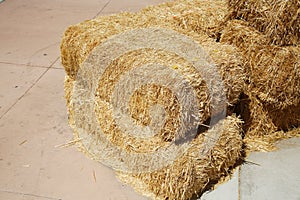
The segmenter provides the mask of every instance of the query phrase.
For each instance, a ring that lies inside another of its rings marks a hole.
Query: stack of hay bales
[[[279,139],[295,136],[295,131],[286,132],[300,125],[300,47],[299,45],[300,39],[299,35],[300,31],[300,1],[264,1],[266,0],[254,1],[250,0],[244,1],[233,1],[229,0],[229,6],[231,11],[228,16],[229,20],[222,31],[221,42],[224,43],[235,45],[243,55],[245,64],[244,67],[247,74],[247,81],[244,99],[241,100],[241,106],[240,111],[245,122],[246,136],[244,141],[250,150],[273,150],[273,143]]]
[[[267,0],[251,1],[237,1],[229,0],[229,10],[226,0],[176,0],[146,8],[137,13],[122,13],[114,15],[98,17],[69,27],[64,34],[61,46],[61,59],[66,72],[65,87],[70,126],[74,129],[75,141],[79,142],[81,150],[93,159],[102,162],[104,157],[112,162],[120,155],[99,151],[98,145],[106,140],[126,153],[121,162],[130,162],[130,155],[149,153],[163,149],[178,139],[177,132],[180,128],[182,120],[186,120],[189,116],[182,117],[184,106],[170,85],[153,82],[131,89],[130,78],[140,80],[155,76],[161,72],[154,71],[162,67],[184,78],[176,81],[181,85],[186,85],[193,90],[196,98],[195,106],[199,112],[199,124],[203,125],[190,142],[187,149],[171,163],[155,170],[138,172],[116,168],[119,179],[133,186],[139,192],[154,199],[190,199],[196,194],[200,194],[208,188],[211,181],[215,181],[227,174],[241,156],[243,142],[241,136],[241,121],[233,114],[210,125],[208,121],[219,117],[223,112],[222,98],[210,96],[219,92],[222,87],[218,82],[210,83],[205,78],[208,74],[196,68],[197,61],[187,59],[175,50],[180,49],[193,54],[194,49],[189,44],[190,39],[194,41],[207,53],[202,55],[203,68],[215,67],[223,83],[227,100],[227,116],[234,112],[240,113],[244,121],[245,141],[248,150],[271,150],[273,141],[300,134],[298,129],[288,132],[284,132],[300,125],[300,76],[299,69],[300,57],[299,38],[299,1]],[[170,31],[175,34],[166,40],[172,42],[174,38],[184,38],[180,47],[168,42],[162,42],[161,45],[170,45],[165,48],[155,48],[165,37],[157,35],[155,45],[135,46],[142,38],[137,34],[136,38],[128,37],[127,33],[137,33],[141,29],[145,34],[145,41],[154,41],[153,34],[159,30]],[[84,94],[77,85],[81,82],[93,94],[90,100],[94,106],[89,112],[78,110],[74,102],[76,95]],[[95,131],[88,132],[84,137],[78,124],[84,123],[86,118],[95,118],[92,123],[85,123],[88,130],[93,130],[95,121],[103,131],[101,135]],[[114,105],[119,103],[123,106],[128,103],[125,107],[131,119],[118,120],[114,112]],[[143,127],[154,127],[155,135],[137,138],[135,125]],[[98,85],[91,87],[89,82],[82,80],[82,75],[89,77]],[[206,145],[211,135],[217,135],[212,146]],[[130,38],[120,50],[118,45],[123,42],[120,37]],[[152,107],[164,117],[152,117]],[[164,76],[165,81],[172,83],[177,78]],[[104,72],[98,78],[97,66]],[[120,55],[115,52],[121,52],[122,48],[128,51]],[[129,91],[131,91],[129,99],[124,98]],[[120,99],[115,103],[114,94]],[[136,75],[127,78],[131,73]],[[117,87],[120,94],[115,93]],[[140,78],[141,74],[148,77]],[[216,88],[210,88],[215,83]],[[208,129],[202,128],[211,125]],[[153,70],[149,69],[153,65]]]
[[[76,141],[80,143],[82,151],[95,160],[102,162],[103,152],[97,152],[97,145],[104,138],[128,154],[134,154],[154,152],[167,146],[176,139],[176,131],[180,125],[180,113],[184,109],[171,89],[154,83],[148,84],[136,89],[128,102],[129,106],[128,111],[134,122],[140,126],[146,126],[151,125],[150,107],[154,104],[159,104],[163,106],[167,117],[162,129],[157,131],[153,137],[147,140],[127,135],[123,131],[114,118],[112,107],[114,103],[112,99],[113,91],[122,79],[123,75],[148,64],[153,65],[161,65],[181,75],[185,80],[182,84],[188,84],[195,92],[197,100],[197,105],[200,115],[199,124],[204,124],[211,119],[218,117],[224,110],[210,107],[213,105],[208,83],[205,82],[205,74],[200,73],[194,66],[195,62],[187,59],[165,48],[158,49],[144,48],[130,50],[130,40],[127,44],[129,51],[122,55],[112,58],[101,76],[94,95],[95,105],[94,115],[103,131],[103,136],[97,135],[93,132],[89,133],[83,138],[77,126],[76,117],[80,112],[75,109],[73,100],[74,88],[78,81],[78,71],[92,69],[88,73],[93,76],[94,65],[101,65],[97,59],[103,59],[96,56],[103,49],[97,49],[100,45],[109,44],[113,47],[114,43],[107,43],[110,39],[130,31],[149,28],[151,34],[151,28],[174,31],[187,40],[193,40],[208,54],[202,58],[208,66],[203,67],[215,66],[224,85],[224,92],[228,101],[225,107],[237,102],[244,87],[244,72],[242,66],[242,59],[233,46],[214,42],[208,35],[213,36],[215,29],[224,18],[219,16],[225,16],[224,1],[213,1],[201,0],[195,1],[179,0],[144,9],[137,13],[124,13],[108,16],[103,16],[69,27],[64,34],[61,46],[61,55],[62,63],[67,74],[65,84],[66,97],[69,114],[69,121],[74,131]],[[125,182],[130,184],[137,190],[154,199],[190,199],[193,195],[203,192],[211,181],[215,181],[227,174],[240,157],[242,148],[241,127],[241,120],[234,116],[229,116],[224,119],[214,122],[217,123],[208,130],[198,132],[189,144],[189,148],[181,156],[176,158],[174,162],[156,170],[145,172],[137,172],[119,171],[118,176]],[[206,147],[206,143],[210,134],[219,136],[213,140],[214,145],[210,148]],[[197,14],[197,19],[187,19],[187,10]],[[158,74],[154,71],[148,71],[147,76],[152,77]],[[220,12],[213,12],[212,7],[220,7]],[[107,55],[119,49],[107,49]],[[181,47],[187,50],[191,47],[186,43]],[[197,25],[198,33],[193,32],[193,28]],[[166,76],[166,80],[174,81],[171,77]],[[79,119],[83,120],[91,116],[83,116]],[[94,124],[85,124],[90,128]],[[221,101],[221,99],[214,99],[214,101]],[[208,15],[210,20],[205,20]],[[126,163],[126,157],[122,158]],[[125,85],[123,90],[127,91]],[[110,155],[112,160],[114,155]],[[202,12],[198,12],[200,8]]]

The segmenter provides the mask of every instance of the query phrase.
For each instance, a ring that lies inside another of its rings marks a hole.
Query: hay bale
[[[212,128],[207,132],[221,132],[221,135],[216,143],[218,144],[205,156],[200,155],[202,145],[205,139],[205,133],[198,136],[191,144],[191,146],[186,153],[175,161],[172,165],[156,171],[149,173],[130,174],[122,172],[117,173],[118,178],[123,182],[132,186],[137,191],[153,199],[161,200],[170,199],[184,200],[192,198],[193,196],[200,195],[207,190],[212,182],[216,182],[223,176],[227,176],[231,168],[241,156],[242,142],[240,131],[241,120],[233,116],[225,119]]]
[[[66,32],[61,45],[62,56],[62,62],[70,78],[75,80],[78,69],[87,56],[95,47],[103,42],[108,38],[123,31],[154,26],[158,27],[171,29],[189,36],[201,44],[205,51],[208,53],[212,60],[211,62],[215,63],[225,85],[225,92],[228,98],[229,104],[236,102],[243,87],[243,72],[240,66],[240,57],[230,45],[221,45],[208,38],[205,34],[200,35],[190,31],[185,30],[175,26],[171,23],[160,16],[156,16],[149,12],[143,12],[138,14],[122,13],[117,15],[100,17],[96,19],[84,22],[80,24],[70,27]],[[163,55],[163,52],[146,52],[143,57],[143,51],[139,51],[132,55],[125,55],[113,63],[112,66],[116,66],[114,71],[118,70],[123,74],[126,70],[125,66],[132,65],[141,65],[148,62],[164,64],[170,67],[179,66],[177,70],[181,74],[185,74],[190,83],[197,92],[198,104],[202,114],[200,123],[203,123],[210,118],[212,114],[209,94],[207,90],[203,93],[206,87],[200,74],[197,74],[190,63],[178,58],[175,54],[171,55]],[[102,87],[102,92],[98,91],[100,97],[104,99],[103,103],[98,102],[97,110],[102,110],[109,111],[105,105],[113,88]],[[119,139],[112,139],[119,142],[116,145],[127,144],[127,148],[143,143],[132,140],[128,141],[128,138],[121,137],[121,134],[114,134],[113,137]],[[111,86],[110,79],[115,76],[111,73],[103,82]],[[168,141],[173,136],[164,132],[165,140]],[[111,128],[107,127],[102,127],[108,131],[107,134],[111,133]],[[150,145],[139,145],[145,149],[150,148]],[[214,108],[216,113],[222,112],[222,109]],[[105,116],[100,117],[113,121],[111,117]],[[170,116],[170,121],[166,124],[174,124]],[[149,119],[149,115],[145,114],[144,117]],[[111,123],[106,123],[103,125],[111,125]],[[156,144],[160,146],[162,145],[156,141]],[[151,54],[154,56],[149,60]],[[140,56],[140,60],[135,58]],[[155,10],[155,7],[149,10]],[[156,148],[156,146],[152,146],[151,148]]]
[[[245,94],[241,95],[241,98],[239,103],[235,105],[235,109],[234,112],[238,113],[244,121],[243,128],[244,135],[243,139],[245,146],[245,151],[249,153],[255,151],[271,151],[276,150],[276,145],[275,145],[278,140],[290,138],[300,135],[295,134],[295,131],[291,131],[300,125],[300,105],[290,106],[283,109],[278,109],[266,104],[257,98],[256,98],[255,94],[247,93],[251,96]]]
[[[84,61],[79,58],[85,58],[94,47],[112,35],[118,34],[124,31],[136,28],[143,28],[155,26],[181,30],[186,29],[182,32],[187,33],[195,31],[202,35],[207,32],[207,35],[216,35],[215,31],[220,24],[224,22],[224,17],[227,13],[226,5],[226,1],[222,0],[213,1],[211,0],[175,0],[177,1],[168,2],[154,6],[150,6],[137,13],[120,13],[116,15],[105,16],[101,16],[93,20],[89,20],[74,26],[70,26],[66,31],[64,35],[61,48],[63,65],[69,75],[74,76],[69,72],[75,73],[79,66],[77,65]],[[95,35],[97,31],[99,37],[90,43],[87,43],[90,34]],[[82,45],[88,45],[80,47],[75,42],[80,40],[83,42]],[[73,64],[77,64],[73,66],[74,70],[65,68]],[[74,49],[71,53],[69,49]],[[86,29],[82,28],[86,25]],[[68,39],[70,41],[64,41]]]
[[[274,150],[274,142],[278,140],[279,136],[285,139],[289,132],[284,132],[300,125],[300,75],[299,71],[300,55],[300,46],[295,46],[281,47],[268,44],[267,36],[253,28],[248,23],[241,20],[231,20],[226,26],[221,37],[221,42],[234,45],[239,49],[243,56],[245,65],[244,66],[247,76],[247,87],[245,87],[244,96],[242,96],[236,112],[240,113],[242,118],[245,122],[244,127],[246,148],[251,151],[262,150]]]
[[[228,2],[229,12],[228,19],[240,19],[249,22],[249,25],[253,27],[262,33],[266,35],[268,40],[268,44],[273,44],[282,46],[291,45],[295,45],[299,44],[300,40],[300,1],[298,0],[244,0],[229,0]]]
[[[176,9],[172,12],[160,12],[161,9],[159,5],[158,8],[154,7],[151,7],[135,14],[131,13],[121,13],[116,15],[106,16],[102,16],[95,19],[86,21],[69,27],[64,34],[61,45],[61,56],[62,62],[67,74],[74,79],[81,64],[95,47],[114,35],[122,33],[122,32],[139,28],[156,27],[164,28],[174,30],[179,33],[186,35],[192,38],[201,45],[211,58],[212,62],[216,64],[223,79],[225,86],[227,96],[229,103],[233,103],[237,101],[239,95],[243,88],[243,84],[242,80],[244,77],[243,71],[241,67],[241,57],[231,45],[222,45],[214,42],[214,40],[207,37],[205,33],[198,32],[198,33],[188,29],[182,29],[181,27],[173,16],[176,15]],[[176,4],[176,0],[175,3],[163,4],[163,8],[166,6]],[[185,10],[192,9],[192,5]],[[179,5],[183,5],[186,1],[185,1]]]
[[[248,77],[249,84],[248,85],[247,91],[265,103],[277,109],[283,109],[289,106],[294,106],[299,105],[300,101],[300,46],[293,46],[281,47],[270,45],[269,46],[266,40],[266,36],[249,26],[249,23],[237,20],[230,21],[224,30],[221,38],[221,42],[234,45],[239,48],[244,57],[245,67]]]
[[[241,156],[243,142],[240,134],[242,121],[234,116],[231,116],[221,121],[211,129],[198,135],[191,143],[189,148],[184,155],[175,160],[174,163],[161,169],[152,172],[144,173],[128,173],[120,171],[117,171],[117,177],[123,182],[130,185],[138,192],[152,199],[189,199],[193,196],[200,195],[208,189],[210,189],[211,185],[219,181],[221,177],[227,176],[236,162]],[[212,138],[206,136],[220,132],[220,136],[213,149],[210,149],[206,154],[202,154],[203,151],[202,146],[206,144],[207,140]],[[66,99],[70,99],[72,94],[68,91],[72,91],[74,81],[68,76],[67,75],[65,81]],[[71,125],[75,125],[72,113],[73,112],[72,103],[68,106],[70,114],[69,120]],[[85,154],[92,158],[98,160],[88,151],[86,151],[85,147],[79,142],[80,148]],[[74,129],[75,141],[81,140],[76,129]]]

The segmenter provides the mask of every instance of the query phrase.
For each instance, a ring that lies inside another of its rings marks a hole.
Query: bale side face
[[[121,81],[121,77],[128,71],[136,69],[141,66],[151,63],[159,64],[176,71],[185,77],[188,82],[193,88],[196,94],[198,105],[200,111],[201,119],[200,123],[204,123],[210,116],[209,99],[209,95],[207,92],[207,87],[201,76],[196,71],[189,62],[175,54],[168,53],[161,50],[145,49],[133,51],[123,55],[117,59],[113,61],[100,79],[96,97],[97,106],[96,109],[96,115],[102,129],[106,135],[114,144],[127,150],[127,151],[139,153],[153,151],[166,145],[171,141],[176,140],[175,135],[176,131],[180,126],[180,113],[182,109],[180,104],[173,91],[164,86],[155,83],[142,86],[135,91],[130,98],[129,105],[130,115],[134,122],[142,126],[147,126],[151,125],[150,107],[158,104],[162,106],[166,112],[165,117],[164,125],[157,135],[151,138],[146,139],[139,139],[135,137],[131,137],[123,133],[113,116],[111,106],[112,104],[111,99],[117,83]],[[157,71],[149,71],[146,76],[156,76]],[[123,90],[129,90],[126,81],[122,81],[122,85],[126,85]],[[165,78],[169,83],[173,82],[171,77],[166,76]],[[152,123],[153,127],[159,126]],[[125,98],[121,98],[123,102]]]

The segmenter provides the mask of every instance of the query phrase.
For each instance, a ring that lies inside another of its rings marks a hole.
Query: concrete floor
[[[122,10],[136,11],[147,5],[163,2],[163,0],[91,0],[87,1],[69,0],[7,0],[0,3],[0,136],[0,200],[97,200],[136,200],[147,199],[137,194],[130,188],[118,182],[111,170],[87,158],[74,147],[62,148],[58,146],[72,140],[72,131],[68,127],[63,88],[64,73],[59,58],[59,46],[62,34],[67,26],[100,15],[105,15],[118,12]],[[202,196],[202,200],[223,199],[261,200],[270,199],[300,199],[300,161],[298,155],[300,151],[300,140],[293,139],[291,145],[283,146],[281,151],[267,154],[263,153],[255,153],[248,159],[261,165],[244,165],[236,172],[231,181],[218,187],[217,189]]]
[[[278,150],[276,151],[267,153],[263,152],[256,152],[251,154],[247,159],[248,162],[240,167],[234,174],[230,181],[217,187],[214,191],[208,192],[199,199],[202,200],[278,200],[300,200],[300,161],[299,157],[300,149],[300,138],[293,138],[291,139],[282,141],[277,144]]]

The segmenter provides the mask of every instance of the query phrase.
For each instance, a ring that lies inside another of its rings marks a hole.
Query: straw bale
[[[138,192],[153,199],[190,199],[191,197],[200,195],[208,189],[221,178],[227,176],[230,172],[231,168],[235,165],[237,160],[241,157],[242,149],[241,127],[242,121],[234,116],[229,116],[217,124],[206,132],[204,132],[197,136],[190,144],[190,146],[186,153],[174,161],[174,163],[163,168],[152,172],[138,173],[128,173],[120,171],[117,172],[117,177],[123,182],[130,185]],[[74,80],[67,75],[65,81],[66,98],[70,100],[71,90],[69,89],[73,87]],[[207,140],[212,139],[216,145],[205,154],[203,152],[203,145],[207,145]],[[73,112],[72,103],[68,106],[70,114],[69,120],[71,125],[75,125],[72,113]],[[83,152],[87,155],[97,160],[97,158],[93,157],[79,142],[78,144]],[[219,133],[217,140],[208,137],[206,137],[212,133]],[[80,139],[76,129],[74,129],[75,136],[75,140]]]
[[[266,36],[254,29],[250,27],[248,23],[238,20],[234,20],[229,22],[224,30],[221,38],[221,42],[234,45],[239,48],[244,57],[245,69],[247,73],[249,83],[247,88],[248,92],[255,96],[263,102],[275,108],[282,109],[286,108],[286,107],[299,105],[300,101],[300,46],[290,46],[282,47],[270,45],[266,42]]]
[[[134,28],[143,28],[152,26],[156,26],[181,30],[181,32],[187,33],[192,31],[196,31],[200,34],[206,33],[210,36],[216,35],[217,33],[218,26],[224,22],[224,17],[227,13],[226,2],[225,0],[192,0],[176,0],[174,1],[168,2],[155,6],[150,6],[137,13],[128,13],[126,12],[108,16],[101,16],[95,19],[86,21],[77,25],[71,26],[67,29],[64,35],[61,47],[62,57],[62,62],[68,74],[68,75],[75,76],[79,65],[94,47],[111,36]],[[98,34],[98,37],[88,43],[84,40],[91,38],[91,35],[95,35]],[[79,48],[78,41],[85,42],[80,44],[81,48]],[[72,66],[73,70],[68,68]],[[76,64],[73,66],[70,64]]]
[[[279,109],[272,106],[266,104],[254,96],[253,97],[251,93],[247,93],[251,96],[244,94],[240,96],[240,102],[236,104],[234,112],[240,115],[244,122],[243,126],[243,130],[244,134],[243,139],[245,145],[245,149],[247,152],[258,151],[272,151],[276,149],[275,144],[278,140],[293,137],[295,136],[294,132],[290,130],[300,126],[300,105],[289,106],[283,109]]]
[[[248,153],[255,151],[262,151],[266,152],[276,150],[276,146],[275,145],[278,140],[285,139],[297,136],[300,136],[299,133],[295,132],[300,125],[300,106],[293,106],[282,109],[275,108],[265,104],[258,99],[254,96],[249,96],[244,94],[240,96],[240,101],[237,105],[236,103],[234,112],[239,114],[241,118],[244,122],[243,127],[243,133],[244,131],[243,139],[245,150]]]
[[[184,200],[189,199],[196,195],[200,195],[206,190],[210,183],[218,180],[223,176],[227,176],[231,168],[241,156],[242,142],[240,131],[241,120],[233,116],[227,118],[220,122],[208,131],[212,132],[216,131],[221,133],[213,149],[206,155],[200,155],[201,147],[205,138],[205,133],[198,136],[192,143],[186,154],[176,160],[172,165],[151,173],[129,174],[122,172],[118,172],[117,175],[119,179],[126,183],[131,185],[137,191],[153,199],[161,200],[170,199]]]
[[[175,12],[177,9],[181,8],[184,3],[194,8],[194,5],[184,1],[179,1],[172,3],[168,3],[155,7],[150,7],[141,11],[140,13],[121,13],[116,15],[106,16],[102,16],[92,20],[88,20],[76,25],[69,27],[66,31],[62,40],[61,49],[61,55],[62,63],[70,79],[75,80],[77,72],[83,62],[94,48],[112,36],[128,30],[132,30],[138,28],[156,27],[174,30],[190,37],[201,45],[211,58],[210,62],[215,64],[222,78],[225,85],[225,90],[229,103],[236,102],[243,87],[243,81],[244,75],[241,66],[241,61],[240,56],[232,46],[228,45],[223,45],[216,43],[203,33],[199,34],[189,30],[183,29],[179,26],[174,25],[174,13],[166,12],[157,12],[169,5],[171,11]],[[171,58],[158,58],[151,62],[165,64],[163,59],[169,60],[173,60],[172,65],[168,63],[169,68],[176,65],[183,66],[188,70],[191,64],[174,58],[177,56],[173,54]],[[211,117],[209,109],[209,98],[204,99],[200,96],[206,96],[199,93],[198,95],[200,104],[202,104],[204,114],[203,118],[204,121]],[[122,60],[127,61],[121,65],[118,61],[112,65],[121,66],[120,71],[126,71],[122,67],[129,63],[138,60],[134,57],[143,55],[138,53],[134,56],[126,55],[128,56]],[[190,75],[195,77],[189,82],[195,82],[193,88],[199,87],[201,91],[201,84],[200,77],[191,71]],[[139,59],[142,61],[148,61],[144,55],[144,59]],[[103,94],[109,90],[102,89]],[[176,5],[179,2],[181,6]],[[178,6],[174,10],[171,9]],[[70,91],[65,92],[70,93]]]
[[[242,95],[236,112],[240,114],[242,118],[245,122],[244,127],[245,137],[244,141],[246,145],[247,150],[252,151],[261,150],[265,151],[274,149],[274,144],[280,137],[284,138],[288,135],[287,131],[300,125],[300,73],[299,69],[300,57],[300,46],[294,46],[281,47],[268,44],[267,36],[250,26],[249,23],[241,20],[233,20],[228,22],[221,36],[221,42],[234,45],[239,49],[243,56],[245,72],[247,77],[246,86],[244,91],[244,95]]]
[[[228,19],[240,19],[249,22],[249,25],[253,27],[257,30],[266,35],[268,40],[268,44],[273,44],[282,46],[291,45],[295,45],[299,44],[300,40],[300,0],[229,0],[228,2],[229,12]]]
[[[212,62],[216,64],[223,79],[225,86],[226,92],[229,103],[233,103],[237,101],[239,95],[243,87],[243,82],[244,74],[241,65],[241,58],[234,47],[214,42],[214,40],[209,38],[205,33],[196,33],[191,30],[181,28],[173,17],[175,13],[165,12],[158,12],[156,7],[150,7],[136,14],[130,13],[121,13],[116,15],[106,16],[102,16],[92,20],[85,21],[79,24],[71,26],[67,29],[63,37],[61,45],[61,56],[62,62],[67,74],[74,79],[81,64],[95,47],[114,35],[122,33],[122,32],[139,28],[158,27],[174,30],[182,34],[189,36],[201,45],[211,58]],[[163,6],[165,6],[170,4],[173,5],[172,2]]]
[[[110,101],[111,96],[116,83],[120,81],[120,76],[125,72],[131,69],[135,66],[142,66],[148,63],[158,63],[170,68],[185,76],[189,83],[194,89],[196,93],[198,102],[198,107],[201,112],[201,121],[198,123],[203,123],[211,117],[210,104],[210,98],[207,92],[207,87],[200,74],[198,74],[189,62],[175,54],[169,52],[165,52],[161,50],[142,49],[125,54],[113,61],[105,72],[100,80],[97,92],[96,99],[97,104],[96,111],[100,125],[107,137],[116,145],[130,151],[140,152],[151,151],[166,145],[171,141],[174,141],[174,135],[175,131],[178,127],[179,123],[178,117],[179,109],[178,101],[173,97],[171,92],[164,88],[157,85],[149,85],[137,92],[136,96],[131,97],[130,108],[132,118],[143,126],[149,125],[149,104],[160,104],[164,106],[165,110],[171,110],[168,114],[168,118],[164,127],[158,135],[150,140],[144,141],[124,135],[114,120],[110,106],[107,106]],[[71,76],[65,80],[68,103],[70,101],[72,88],[71,85],[74,80]],[[72,119],[74,110],[71,103],[68,104],[70,116]],[[146,76],[155,76],[156,71],[149,71]],[[222,72],[225,77],[231,75],[229,70]],[[164,79],[172,81],[167,75]],[[76,125],[72,122],[74,131],[76,129]],[[99,66],[95,61],[94,66]],[[124,87],[126,87],[126,82],[123,82]],[[129,90],[129,88],[124,88],[124,91]],[[221,112],[221,109],[214,114]],[[242,84],[242,80],[238,80]],[[76,138],[80,137],[76,134]]]

